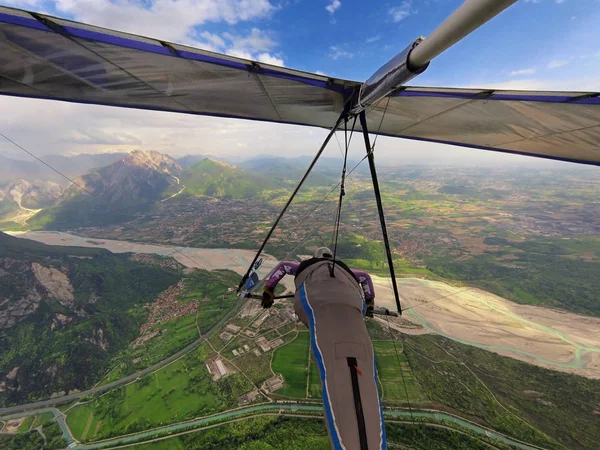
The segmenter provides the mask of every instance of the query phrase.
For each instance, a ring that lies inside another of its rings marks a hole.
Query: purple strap
[[[282,261],[275,267],[266,284],[266,287],[273,290],[284,277],[286,275],[296,275],[300,264],[299,262],[289,261]],[[364,271],[356,270],[352,270],[362,287],[365,296],[365,300],[369,301],[374,299],[374,287],[370,275]]]

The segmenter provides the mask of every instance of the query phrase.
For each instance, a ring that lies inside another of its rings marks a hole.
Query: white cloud
[[[524,69],[513,71],[509,74],[512,76],[532,75],[533,74],[535,73],[535,69],[533,68],[527,68],[529,69]]]
[[[415,12],[411,10],[412,2],[411,0],[407,1],[403,1],[400,6],[394,7],[389,10],[389,14],[391,15],[393,22],[400,22]]]
[[[260,53],[257,58],[259,62],[261,62],[277,66],[284,66],[284,60],[268,53]]]
[[[558,4],[564,3],[565,0],[555,0],[555,3]]]
[[[241,49],[250,49],[256,51],[271,51],[277,44],[271,36],[266,32],[257,28],[253,28],[248,36],[244,36],[236,35],[226,32],[222,36],[233,43],[233,47]]]
[[[218,36],[217,34],[213,34],[207,31],[205,31],[200,34],[200,37],[204,43],[204,49],[209,50],[213,48],[218,49],[225,47],[225,42],[222,37]]]
[[[269,33],[254,27],[247,36],[235,35],[227,32],[222,34],[222,38],[226,41],[222,47],[217,50],[229,55],[275,65],[280,66],[284,66],[284,60],[280,54],[271,52],[279,45],[277,43]]]
[[[372,43],[377,41],[381,39],[381,34],[380,34],[373,36],[366,39],[366,43]]]
[[[139,110],[10,97],[0,97],[0,114],[3,118],[3,133],[37,156],[48,154],[63,154],[94,153],[110,151],[155,150],[175,156],[198,153],[203,154],[208,153],[224,156],[250,156],[261,153],[281,156],[281,149],[285,149],[286,155],[312,154],[321,143],[328,131],[305,127],[250,121]],[[26,155],[9,143],[0,139],[0,154],[22,157]],[[243,151],[237,143],[245,144],[249,147]]]
[[[225,22],[232,25],[241,22],[266,17],[277,9],[269,0],[155,0],[151,1],[119,0],[13,0],[8,2],[16,6],[23,6],[33,10],[47,9],[51,6],[56,10],[58,15],[99,26],[185,44],[193,42],[196,27],[212,22]]]
[[[344,50],[337,46],[331,46],[329,55],[333,60],[337,60],[341,58],[343,58],[350,59],[354,57],[354,53]]]
[[[548,69],[553,69],[557,68],[562,67],[568,64],[568,60],[554,60],[550,62],[549,62],[547,66]]]
[[[319,70],[318,69],[315,73],[318,75],[324,76],[328,76],[325,73]]]
[[[470,83],[466,88],[483,89],[529,90],[552,91],[591,91],[593,92],[600,91],[600,79],[597,77],[592,77],[588,78],[553,79],[545,79],[527,78],[516,80],[491,81]]]
[[[336,10],[338,10],[341,6],[341,2],[338,0],[332,0],[332,2],[331,3],[327,5],[325,9],[331,14],[334,14]]]

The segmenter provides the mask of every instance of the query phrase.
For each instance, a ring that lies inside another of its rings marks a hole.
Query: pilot
[[[373,347],[364,320],[365,313],[374,307],[374,291],[371,278],[367,273],[351,269],[341,261],[333,259],[332,253],[326,246],[316,250],[313,257],[300,263],[287,261],[280,262],[272,272],[264,288],[262,306],[269,309],[274,303],[274,288],[285,275],[294,275],[296,291],[293,302],[296,314],[309,330],[312,353],[320,374],[326,423],[332,448],[336,450],[387,449],[384,421],[377,386],[377,379]]]

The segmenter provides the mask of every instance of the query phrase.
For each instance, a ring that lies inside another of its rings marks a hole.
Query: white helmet
[[[330,249],[326,247],[321,247],[316,250],[315,249],[314,256],[316,258],[325,258],[332,259],[333,255]]]

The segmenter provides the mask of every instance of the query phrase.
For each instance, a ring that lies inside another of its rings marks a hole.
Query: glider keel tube
[[[370,106],[377,104],[380,100],[384,98],[419,74],[424,72],[429,65],[429,61],[419,67],[409,64],[409,59],[412,52],[424,39],[418,38],[404,50],[395,56],[383,66],[365,82],[361,86],[356,105],[351,110],[351,114],[356,115],[363,111]]]

